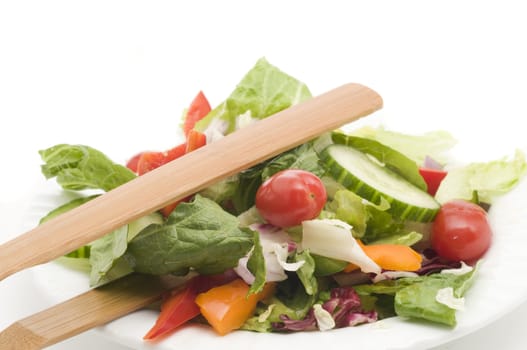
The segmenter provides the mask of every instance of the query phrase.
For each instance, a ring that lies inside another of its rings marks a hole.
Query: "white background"
[[[463,135],[456,151],[475,160],[513,154],[515,147],[527,149],[522,121],[527,115],[525,100],[527,89],[526,14],[520,1],[225,1],[93,1],[1,1],[0,9],[0,243],[19,233],[20,221],[31,202],[40,162],[37,151],[58,143],[88,144],[103,151],[116,161],[124,161],[135,152],[146,149],[165,149],[177,143],[180,114],[198,91],[203,90],[213,105],[221,102],[258,58],[265,56],[270,62],[306,83],[315,95],[347,82],[360,82],[377,90],[384,98],[385,108],[372,117],[392,128],[407,131],[446,129],[456,135]],[[435,349],[524,349],[527,337],[522,326],[527,318],[527,305],[519,305],[514,312],[465,337],[440,346]],[[0,328],[43,307],[38,291],[31,288],[30,270],[0,282]],[[56,349],[125,349],[92,332],[52,347]]]

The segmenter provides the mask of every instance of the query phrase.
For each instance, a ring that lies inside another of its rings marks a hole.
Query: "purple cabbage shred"
[[[322,307],[331,314],[335,322],[335,328],[339,328],[355,326],[361,324],[374,322],[378,320],[378,316],[376,311],[363,311],[360,298],[353,288],[349,287],[338,287],[331,290],[330,299],[323,303]],[[276,322],[272,325],[274,330],[279,331],[309,331],[317,329],[317,322],[312,308],[306,316],[300,320],[294,320],[285,315],[280,316],[281,322]]]

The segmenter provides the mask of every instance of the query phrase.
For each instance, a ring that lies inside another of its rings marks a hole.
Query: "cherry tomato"
[[[289,227],[299,225],[302,221],[316,218],[319,214],[326,203],[327,197],[325,188],[321,180],[313,173],[301,170],[291,169],[287,169],[275,174],[265,181],[259,188],[256,195],[256,206],[263,218],[270,224],[281,227]]]
[[[490,246],[492,234],[486,212],[479,206],[471,202],[460,200],[454,200],[444,204],[439,211],[432,225],[431,239],[432,247],[440,257],[454,261],[459,261],[472,262],[482,257]]]

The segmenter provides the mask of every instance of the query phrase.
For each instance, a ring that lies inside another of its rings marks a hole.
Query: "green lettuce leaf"
[[[516,186],[526,173],[527,169],[527,165],[523,152],[517,150],[513,159],[503,159],[486,162],[473,163],[463,167],[449,170],[447,175],[441,184],[436,194],[436,198],[441,204],[453,199],[459,199],[472,200],[476,199],[480,202],[491,204],[496,197],[509,191]]]
[[[253,237],[254,243],[252,251],[247,263],[247,267],[250,272],[256,277],[250,288],[249,294],[257,293],[264,289],[266,278],[266,271],[265,260],[262,246],[260,242],[260,236],[257,231],[253,231]]]
[[[308,171],[320,177],[324,175],[326,171],[318,155],[313,146],[313,142],[308,142],[288,151],[284,152],[267,163],[265,167],[262,171],[262,179],[265,180],[281,170],[290,169],[299,169]]]
[[[136,220],[115,230],[93,242],[90,246],[90,254],[89,259],[91,267],[90,278],[90,286],[99,286],[124,276],[134,271],[133,268],[125,258],[124,256],[127,250],[129,243],[144,229],[152,225],[158,226],[163,224],[163,218],[160,214],[156,212]]]
[[[276,113],[311,97],[311,93],[305,84],[286,74],[268,62],[265,58],[261,58],[249,72],[244,76],[235,89],[227,99],[212,111],[196,125],[196,129],[204,132],[213,120],[220,120],[227,123],[227,133],[234,131],[236,127],[237,118],[249,112],[252,118],[261,119]]]
[[[383,127],[375,128],[367,126],[353,131],[354,135],[375,140],[400,152],[416,162],[419,165],[423,165],[425,158],[428,156],[439,162],[446,163],[446,152],[456,144],[456,141],[451,134],[445,131],[438,131],[428,132],[421,135],[410,135],[384,129]]]
[[[352,233],[355,238],[360,238],[365,244],[372,244],[383,243],[413,245],[422,239],[424,235],[414,230],[410,230],[406,229],[404,223],[397,219],[387,212],[389,205],[388,203],[377,205],[367,202],[353,192],[345,189],[339,190],[334,194],[333,200],[327,204],[327,210],[334,213],[334,218],[341,220],[349,224],[353,227]]]
[[[442,303],[438,302],[437,297],[439,291],[446,288],[452,288],[454,298],[461,298],[471,286],[474,280],[478,267],[478,265],[470,271],[462,274],[448,273],[436,273],[431,275],[425,276],[401,278],[396,280],[387,280],[374,284],[366,285],[362,285],[354,287],[358,294],[362,296],[373,295],[389,295],[394,296],[394,308],[397,315],[405,317],[424,319],[430,321],[447,325],[452,327],[456,325],[456,309],[450,307]]]
[[[172,273],[182,275],[194,270],[203,274],[209,274],[220,273],[237,265],[239,259],[247,254],[254,244],[253,234],[250,229],[240,228],[237,218],[226,212],[215,202],[197,194],[191,203],[181,203],[169,217],[166,223],[162,225],[152,225],[145,229],[133,240],[129,243],[126,257],[136,272],[159,275]]]
[[[304,261],[303,265],[296,272],[298,277],[302,283],[305,289],[305,292],[309,295],[318,295],[318,284],[317,280],[315,276],[315,261],[307,249],[303,251],[295,253],[293,257],[293,261],[296,262]]]
[[[241,328],[247,330],[262,332],[268,332],[272,331],[272,323],[282,321],[280,315],[286,315],[291,319],[298,320],[303,319],[317,300],[317,295],[310,295],[306,293],[304,286],[296,275],[290,275],[288,279],[278,284],[276,293],[268,300],[264,304],[260,304],[255,311],[255,316],[249,318]]]
[[[80,190],[91,189],[109,191],[137,177],[133,172],[126,167],[115,163],[101,152],[88,146],[60,144],[39,152],[44,163],[41,167],[41,171],[47,179],[55,177],[58,184],[68,190]]]
[[[309,171],[316,175],[321,176],[325,173],[325,169],[322,165],[317,153],[314,149],[312,141],[284,152],[276,157],[241,172],[235,178],[231,177],[228,181],[211,187],[200,193],[204,196],[213,200],[219,203],[228,202],[232,207],[232,212],[237,215],[241,214],[254,206],[256,193],[261,184],[269,177],[282,170],[293,168]]]

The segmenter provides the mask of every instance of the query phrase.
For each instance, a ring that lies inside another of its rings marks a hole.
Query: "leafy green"
[[[222,202],[227,201],[232,207],[234,214],[240,214],[254,206],[256,193],[261,184],[269,177],[282,170],[293,168],[309,171],[316,175],[321,176],[325,173],[325,169],[322,165],[318,156],[314,149],[312,141],[282,153],[274,158],[259,164],[241,172],[237,175],[236,179],[232,178],[226,183],[219,185],[214,185],[209,189],[202,192],[203,195],[218,202]]]
[[[310,254],[308,250],[305,250],[301,252],[296,252],[293,257],[293,261],[296,262],[304,261],[303,265],[296,271],[298,276],[304,287],[307,294],[310,295],[316,295],[318,292],[318,285],[317,280],[314,274],[315,272],[315,261]]]
[[[315,254],[311,254],[311,256],[314,261],[315,265],[315,269],[314,274],[317,276],[329,276],[339,272],[343,270],[349,263],[345,261],[341,260],[334,259],[319,255]]]
[[[253,231],[253,237],[254,243],[252,251],[247,263],[247,267],[250,272],[255,276],[255,280],[251,285],[249,292],[251,294],[260,292],[264,288],[266,280],[266,269],[264,255],[262,246],[260,242],[260,236],[257,231]]]
[[[41,167],[42,172],[47,179],[56,177],[56,181],[65,189],[70,190],[80,190],[91,189],[109,191],[137,177],[133,172],[124,166],[114,163],[105,155],[101,152],[88,146],[60,144],[39,152],[44,163]]]
[[[256,193],[258,189],[263,182],[262,176],[261,175],[266,163],[262,163],[243,171],[238,174],[238,183],[230,199],[235,214],[240,214],[248,210],[254,206]]]
[[[405,229],[404,224],[388,212],[389,207],[384,205],[375,205],[364,200],[353,192],[345,189],[343,190],[337,190],[332,201],[327,204],[327,209],[335,214],[335,218],[343,221],[349,224],[353,227],[352,233],[355,238],[359,238],[367,244],[382,243],[403,244],[411,246],[421,240],[423,236],[421,233]]]
[[[89,259],[91,267],[90,278],[90,286],[98,286],[104,284],[133,272],[133,268],[124,257],[128,247],[128,243],[132,241],[142,230],[151,225],[160,225],[164,222],[162,216],[158,213],[153,213],[144,217],[138,219],[126,225],[121,227],[93,242],[90,247],[90,254]]]
[[[397,244],[401,245],[412,246],[422,240],[423,234],[419,232],[415,231],[407,231],[403,229],[387,235],[380,236],[376,239],[369,241],[368,244]]]
[[[430,157],[439,162],[445,163],[446,158],[445,153],[455,145],[456,141],[451,134],[445,131],[438,131],[428,132],[421,135],[410,135],[384,129],[383,127],[374,128],[367,126],[353,131],[353,135],[375,140],[400,152],[414,161],[419,165],[423,164],[426,157]]]
[[[446,288],[453,288],[453,297],[461,298],[469,288],[473,282],[477,267],[468,272],[462,274],[448,273],[438,273],[427,276],[411,277],[407,277],[394,280],[386,280],[373,284],[356,286],[355,289],[360,296],[369,295],[390,295],[394,296],[394,302],[395,312],[400,316],[423,319],[452,326],[456,325],[456,310],[444,304],[437,301],[437,296],[439,291]]]
[[[324,175],[326,171],[318,155],[313,146],[313,142],[308,142],[281,154],[268,162],[262,172],[262,178],[265,180],[281,170],[290,169],[299,169],[308,171],[320,177]]]
[[[277,322],[281,322],[280,316],[285,315],[291,319],[298,320],[303,319],[317,300],[317,296],[307,294],[304,286],[296,275],[290,275],[288,279],[278,284],[276,293],[264,305],[260,305],[257,309],[254,316],[248,319],[241,329],[263,332],[270,332],[272,329],[272,323]]]
[[[348,223],[353,227],[353,234],[355,238],[360,238],[365,235],[368,221],[370,217],[367,206],[362,198],[353,192],[345,189],[343,190],[339,190],[335,193],[334,198],[328,205],[329,210],[335,213],[335,218]]]
[[[142,231],[136,238],[129,243],[126,255],[135,271],[143,273],[159,275],[171,273],[183,275],[191,269],[203,274],[220,273],[237,265],[239,259],[247,254],[253,245],[253,232],[249,229],[239,228],[237,218],[226,212],[216,203],[197,194],[192,202],[179,204],[165,224],[151,226]]]
[[[524,154],[518,150],[513,159],[509,159],[505,158],[488,162],[473,163],[466,166],[449,170],[448,174],[442,182],[436,194],[436,198],[440,203],[444,203],[452,199],[460,199],[471,200],[475,197],[481,202],[489,204],[493,202],[494,198],[511,190],[527,172],[527,165]]]
[[[354,136],[344,134],[336,131],[332,136],[334,142],[338,144],[343,144],[354,148],[362,152],[370,155],[377,159],[381,164],[417,187],[425,191],[427,190],[427,186],[422,176],[420,175],[418,166],[414,161],[402,153],[375,140]]]
[[[311,94],[306,85],[281,71],[269,63],[265,58],[260,58],[253,68],[248,72],[238,84],[235,89],[227,99],[217,107],[212,110],[205,118],[196,124],[196,129],[203,132],[210,124],[214,120],[221,120],[227,123],[227,133],[234,131],[236,127],[236,122],[238,117],[248,112],[252,118],[261,119],[267,117],[298,103],[311,97]]]

